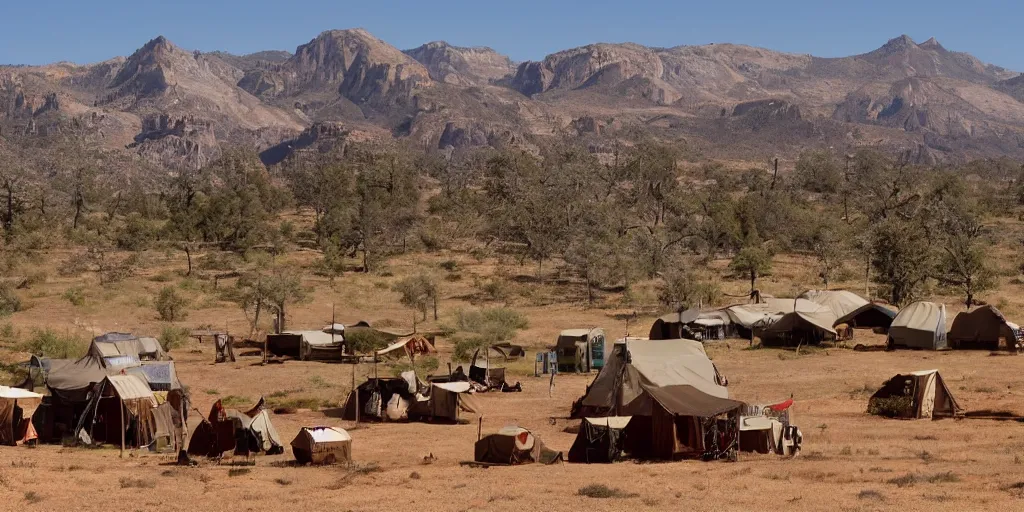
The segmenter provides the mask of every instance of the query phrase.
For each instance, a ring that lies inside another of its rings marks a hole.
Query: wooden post
[[[355,402],[355,420],[358,425],[360,418],[360,411],[359,396],[358,391],[356,385],[356,369],[358,365],[358,358],[354,364],[353,362],[352,371],[352,391],[354,395]]]
[[[478,419],[478,441],[482,439],[482,417],[481,415]]]
[[[741,413],[738,409],[735,415],[735,430],[736,460],[739,461],[740,453],[740,441],[741,417]]]
[[[125,445],[125,423],[124,404],[122,399],[118,396],[119,403],[120,407],[121,430],[121,441],[120,456],[122,459],[124,455]]]
[[[187,449],[187,441],[188,431],[187,422],[184,413],[184,396],[183,393],[179,400],[179,413],[182,425],[181,445],[178,449],[178,451]]]

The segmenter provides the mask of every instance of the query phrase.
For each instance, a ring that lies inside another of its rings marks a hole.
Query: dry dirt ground
[[[134,454],[121,459],[116,448],[0,447],[0,498],[3,510],[426,510],[783,510],[1024,510],[1024,425],[1016,421],[981,420],[905,421],[879,419],[865,414],[868,395],[896,372],[939,368],[961,405],[970,410],[1006,410],[1023,415],[1024,358],[983,352],[860,352],[841,347],[807,350],[748,349],[745,340],[709,343],[708,353],[729,380],[731,396],[749,402],[796,399],[795,420],[804,432],[804,451],[795,459],[743,454],[739,462],[618,463],[607,465],[554,464],[481,469],[460,466],[459,462],[472,459],[478,424],[446,425],[396,423],[358,426],[310,409],[272,417],[285,444],[304,426],[329,425],[350,429],[356,465],[318,468],[291,466],[292,454],[256,457],[254,467],[204,461],[196,468],[175,468],[172,455]],[[196,408],[204,414],[219,396],[249,402],[273,393],[340,404],[350,389],[352,366],[294,361],[261,367],[257,356],[242,356],[237,363],[214,365],[211,345],[192,342],[173,351],[180,379],[189,386]],[[67,331],[87,326],[100,330],[127,329],[158,334],[159,325],[146,301],[163,284],[141,275],[112,288],[86,287],[87,304],[75,307],[60,298],[64,290],[78,282],[53,278],[25,295],[30,307],[10,320],[22,332],[44,326]],[[559,375],[550,394],[547,377],[531,377],[533,349],[528,361],[512,364],[513,378],[523,381],[524,393],[480,394],[484,434],[513,423],[532,429],[550,448],[568,451],[575,435],[562,431],[573,423],[563,419],[592,376]],[[312,302],[292,308],[291,322],[294,327],[316,327],[329,320],[332,302],[337,305],[339,321],[399,319],[410,317],[387,286],[394,277],[346,275],[333,285],[310,278],[309,285],[317,287]],[[631,308],[614,304],[585,309],[579,301],[560,302],[525,295],[512,303],[531,320],[516,341],[535,348],[551,343],[560,328],[603,324],[611,337],[622,336],[625,325],[619,318]],[[183,326],[210,324],[243,331],[246,321],[237,307],[207,299],[209,291],[196,290],[196,306]],[[467,265],[463,281],[448,283],[441,317],[458,307],[469,307],[470,280],[489,271]],[[782,261],[767,286],[781,296],[803,272],[800,263]],[[579,488],[598,483],[622,491],[619,497],[591,498],[578,495]],[[1009,301],[1004,310],[1019,311],[1019,285],[1005,282],[997,296]],[[435,263],[412,258],[392,264],[395,275]],[[643,316],[634,323],[633,333],[646,333],[652,317]],[[882,338],[860,333],[855,343],[880,344]],[[157,256],[150,277],[173,262]],[[452,349],[440,340],[442,367]],[[372,365],[360,365],[358,379],[373,371]],[[743,282],[735,282],[726,291],[742,290]],[[6,348],[6,359],[24,357]]]

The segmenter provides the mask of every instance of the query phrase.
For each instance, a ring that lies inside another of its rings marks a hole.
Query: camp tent
[[[328,360],[340,358],[344,344],[344,336],[316,330],[306,330],[304,331],[287,331],[275,334],[267,334],[267,341],[268,351],[272,354],[278,356],[287,356],[303,360]]]
[[[728,391],[712,362],[707,357],[703,344],[693,340],[659,340],[639,341],[627,339],[623,344],[616,343],[603,368],[588,387],[585,395],[577,403],[573,414],[574,418],[630,415],[633,409],[643,409],[643,401],[638,399],[644,394],[643,384],[658,387],[677,385],[690,386],[705,394],[719,398],[728,398]]]
[[[555,350],[557,354],[559,372],[569,373],[578,372],[589,372],[593,367],[594,354],[592,349],[597,342],[604,347],[605,334],[603,329],[598,328],[586,329],[568,329],[561,331],[556,342]]]
[[[136,375],[118,375],[107,375],[97,386],[93,392],[84,413],[80,418],[75,431],[76,438],[88,444],[102,443],[113,444],[122,444],[129,447],[147,446],[155,439],[157,430],[171,430],[167,425],[158,425],[154,410],[158,405],[157,399],[147,383]]]
[[[577,436],[568,453],[568,461],[576,463],[608,463],[616,461],[621,457],[624,443],[624,431],[631,418],[627,417],[582,418]]]
[[[0,386],[0,445],[8,445],[13,446],[20,442],[25,442],[37,438],[32,422],[33,415],[41,403],[43,395],[18,388]]]
[[[946,312],[945,305],[931,302],[915,302],[900,311],[891,324],[888,335],[888,343],[891,348],[905,348],[943,350],[948,348],[946,326]]]
[[[896,316],[896,312],[880,304],[872,303],[868,303],[838,318],[833,326],[844,324],[854,329],[871,329],[888,330]]]
[[[896,375],[887,381],[869,400],[868,412],[889,417],[909,419],[936,419],[962,416],[964,412],[949,390],[937,369]]]
[[[417,335],[413,335],[398,339],[386,347],[375,352],[378,357],[402,355],[414,359],[416,355],[426,355],[437,352],[433,344],[428,338]]]
[[[785,314],[794,312],[813,313],[824,313],[830,311],[827,307],[817,304],[806,299],[772,298],[765,298],[762,302],[729,306],[725,311],[734,325],[737,333],[740,337],[747,338],[751,337],[754,330],[762,329],[778,320]]]
[[[116,367],[136,366],[140,361],[158,361],[170,359],[156,338],[148,337],[138,337],[129,333],[118,333],[114,332],[98,336],[92,340],[88,354],[99,358],[104,362],[104,366],[109,368]]]
[[[830,310],[834,318],[840,318],[868,304],[869,301],[852,292],[845,290],[808,290],[799,295],[798,298],[807,300],[822,306]]]
[[[439,420],[451,422],[457,421],[463,413],[478,414],[481,410],[473,394],[471,385],[467,382],[433,383],[421,386],[414,374],[400,378],[371,378],[359,386],[349,394],[342,412],[342,418],[351,421],[377,421],[407,419],[411,421],[426,421]],[[356,403],[359,407],[357,414]]]
[[[762,331],[761,335],[762,343],[766,345],[783,345],[790,346],[802,344],[816,344],[826,340],[836,340],[837,332],[832,328],[835,318],[830,310],[812,313],[800,312],[787,313]]]
[[[1009,322],[998,309],[990,305],[986,305],[969,312],[961,312],[955,317],[948,335],[948,340],[951,347],[957,349],[973,349],[998,350],[1001,344],[1008,349],[1015,349],[1018,342],[1019,328]]]
[[[743,403],[728,398],[728,391],[713,364],[707,357],[702,343],[692,340],[655,340],[636,342],[628,340],[622,344],[616,344],[605,366],[588,388],[587,393],[574,405],[572,417],[633,416],[626,429],[627,450],[641,458],[669,459],[701,456],[707,451],[715,451],[713,446],[705,445],[705,435],[710,428],[719,428],[717,417],[723,414],[737,414]],[[722,433],[730,428],[722,425]]]
[[[516,465],[541,462],[539,463],[549,464],[562,460],[562,453],[547,449],[543,442],[527,429],[516,426],[506,426],[494,434],[487,435],[475,443],[474,460],[481,463],[507,465]]]
[[[187,452],[192,455],[218,457],[227,451],[233,450],[235,454],[242,455],[263,452],[269,455],[283,453],[283,445],[277,432],[271,421],[270,414],[265,407],[265,401],[262,397],[254,407],[244,412],[224,408],[220,400],[216,401],[211,408],[209,415],[194,430],[190,438]]]
[[[338,427],[303,427],[291,443],[294,456],[297,462],[301,464],[331,464],[349,462],[351,458],[351,449],[352,439],[348,432]]]
[[[654,340],[688,338],[698,335],[702,340],[717,339],[722,339],[733,334],[733,323],[727,312],[723,310],[702,310],[694,308],[685,311],[669,313],[658,318],[651,327],[649,338]]]

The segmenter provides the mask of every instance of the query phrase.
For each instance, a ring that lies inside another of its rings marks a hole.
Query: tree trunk
[[[435,295],[432,300],[433,304],[433,317],[436,322],[438,319],[438,297]]]
[[[14,220],[13,203],[13,187],[8,184],[7,191],[7,210],[5,220],[5,230],[10,237],[13,227]]]
[[[750,283],[751,292],[752,294],[755,290],[756,278],[757,277],[756,272],[752,271],[750,273]]]
[[[183,244],[183,249],[186,254],[187,260],[187,270],[186,277],[190,277],[192,270],[192,266],[191,249],[188,243]]]

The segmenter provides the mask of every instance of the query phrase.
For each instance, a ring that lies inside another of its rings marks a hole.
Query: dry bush
[[[32,504],[38,503],[42,501],[43,497],[38,495],[35,491],[26,491],[23,496],[25,500]]]
[[[577,491],[577,495],[592,498],[606,499],[613,498],[631,498],[639,495],[635,493],[628,493],[616,488],[611,488],[603,484],[591,484],[581,488]]]
[[[275,478],[274,482],[282,486],[287,486],[292,484],[292,480],[283,478]]]
[[[869,401],[867,413],[874,415],[893,418],[903,414],[913,406],[912,397],[906,396],[894,396],[883,398],[876,398]]]
[[[127,477],[121,477],[119,481],[120,488],[124,489],[135,488],[143,489],[152,488],[156,485],[152,482],[140,479]]]
[[[252,470],[250,468],[240,467],[232,468],[228,470],[228,476],[231,477],[241,476],[249,474]]]
[[[857,494],[858,499],[865,500],[869,499],[871,500],[884,501],[884,497],[881,492],[874,490],[866,489],[861,491]]]

